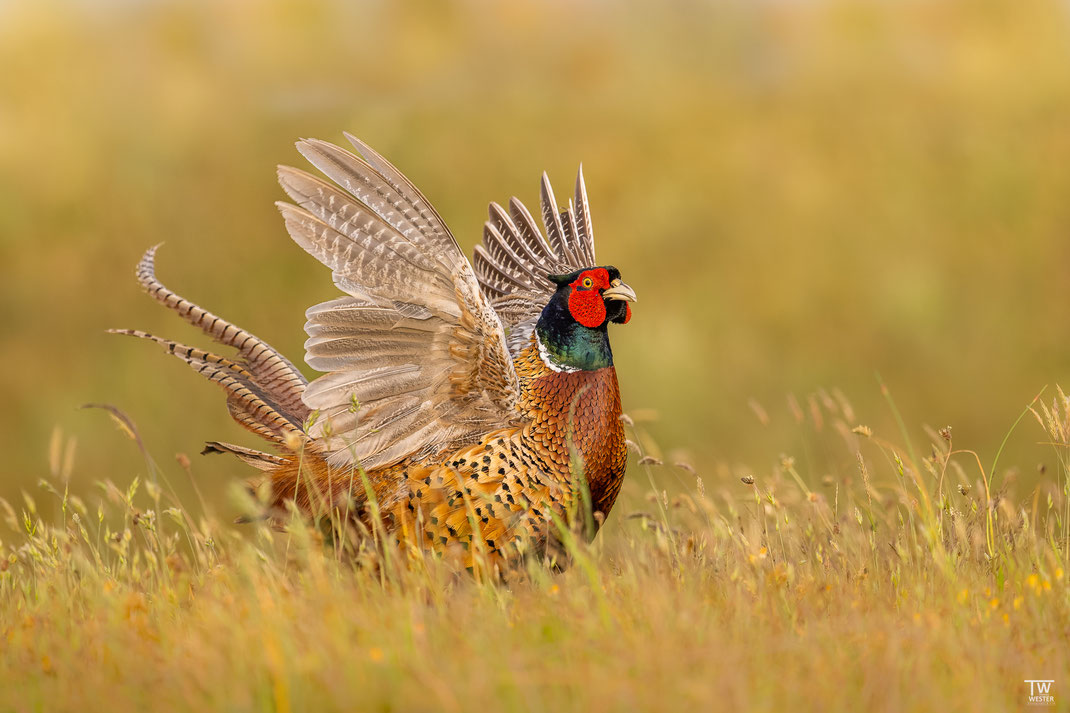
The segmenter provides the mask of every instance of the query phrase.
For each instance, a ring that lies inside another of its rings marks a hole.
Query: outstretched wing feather
[[[328,372],[304,389],[304,404],[319,412],[311,432],[327,450],[334,465],[357,462],[367,469],[434,454],[517,419],[517,384],[500,319],[481,294],[475,273],[437,213],[407,178],[356,138],[349,137],[363,157],[319,140],[299,141],[298,150],[332,182],[293,168],[279,168],[280,182],[295,204],[279,203],[288,231],[298,244],[332,270],[335,283],[348,296],[312,307],[307,313],[306,361],[314,368]]]
[[[596,265],[592,223],[586,189],[581,166],[576,179],[575,196],[563,210],[559,207],[548,177],[544,172],[540,184],[540,208],[546,235],[545,240],[527,208],[516,197],[510,200],[508,213],[496,203],[491,203],[489,220],[485,223],[482,244],[474,249],[473,265],[483,293],[509,332],[508,347],[514,356],[527,345],[540,313],[552,296],[555,288],[547,275],[562,274]]]
[[[575,213],[583,259],[588,265],[597,265],[594,240],[593,225],[583,172],[582,164],[577,173],[575,189]]]

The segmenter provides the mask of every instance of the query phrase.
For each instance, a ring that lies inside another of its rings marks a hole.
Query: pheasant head
[[[631,318],[630,302],[636,302],[636,295],[633,289],[622,281],[619,269],[609,266],[584,268],[567,274],[548,276],[558,288],[542,312],[535,329],[541,354],[548,365],[561,371],[592,370],[612,366],[613,362],[608,336],[608,323],[626,324]]]

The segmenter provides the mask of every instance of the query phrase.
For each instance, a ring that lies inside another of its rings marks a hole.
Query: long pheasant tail
[[[243,329],[211,313],[170,290],[156,278],[154,265],[156,251],[161,246],[157,245],[146,251],[136,267],[136,278],[148,294],[163,305],[171,309],[219,343],[235,348],[238,352],[238,357],[248,370],[252,381],[282,410],[299,422],[307,418],[309,411],[302,401],[301,396],[308,382],[295,366],[267,343]]]
[[[289,445],[306,441],[302,426],[310,411],[300,399],[307,382],[292,364],[268,344],[254,335],[211,313],[168,289],[155,278],[154,259],[157,246],[147,251],[137,266],[137,279],[153,298],[173,310],[217,341],[238,350],[238,358],[232,359],[138,330],[115,329],[108,332],[154,341],[206,378],[218,384],[226,392],[228,410],[238,423],[254,433],[276,444]],[[233,448],[212,448],[213,453],[222,451],[237,454]],[[260,462],[273,465],[273,457],[266,457]],[[249,451],[244,460],[256,453]]]
[[[227,394],[227,406],[232,416],[238,423],[259,436],[279,444],[284,444],[295,436],[304,439],[300,425],[289,418],[259,390],[245,367],[224,357],[171,340],[165,339],[140,330],[124,329],[110,329],[109,333],[131,336],[156,342],[171,354],[186,363],[204,377],[222,387]]]

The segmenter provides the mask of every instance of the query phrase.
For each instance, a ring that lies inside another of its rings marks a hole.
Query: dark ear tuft
[[[568,284],[572,283],[572,274],[560,274],[556,275],[552,274],[547,274],[548,279],[559,287]]]

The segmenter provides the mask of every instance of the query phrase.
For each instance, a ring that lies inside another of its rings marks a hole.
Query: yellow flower
[[[384,656],[383,652],[380,648],[374,647],[369,650],[368,655],[371,660],[377,662],[382,661]]]

